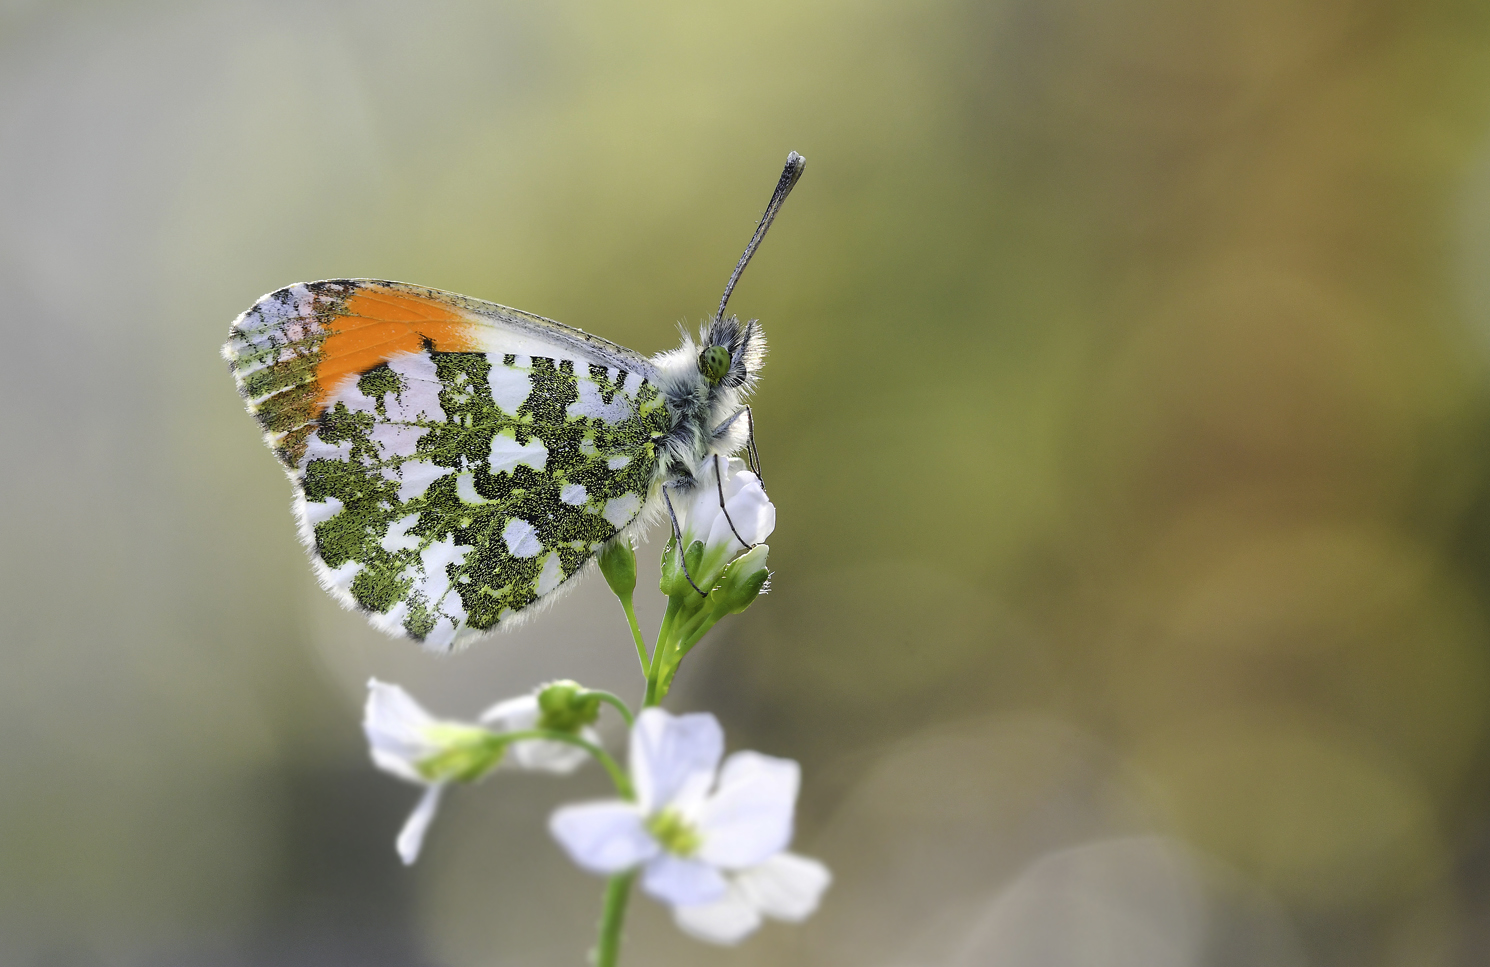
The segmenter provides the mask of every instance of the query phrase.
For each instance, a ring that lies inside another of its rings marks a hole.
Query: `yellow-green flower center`
[[[479,728],[441,723],[427,727],[424,734],[432,743],[442,747],[440,751],[414,764],[420,775],[432,782],[453,780],[471,782],[483,777],[500,763],[505,747],[492,733]]]
[[[701,844],[701,837],[697,830],[672,809],[666,809],[646,819],[646,827],[648,831],[666,851],[685,858],[693,855]]]

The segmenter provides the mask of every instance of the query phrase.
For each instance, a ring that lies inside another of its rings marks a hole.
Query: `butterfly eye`
[[[729,372],[731,361],[729,351],[722,346],[715,345],[708,347],[701,352],[698,358],[698,369],[712,384],[719,384]]]

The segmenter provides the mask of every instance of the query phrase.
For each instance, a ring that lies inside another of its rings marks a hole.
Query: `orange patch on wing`
[[[418,353],[429,347],[442,352],[462,352],[483,351],[477,337],[479,327],[451,307],[437,300],[408,293],[378,288],[361,290],[347,299],[345,312],[326,323],[331,333],[321,345],[322,358],[316,370],[321,402],[347,377],[361,374],[399,353]]]

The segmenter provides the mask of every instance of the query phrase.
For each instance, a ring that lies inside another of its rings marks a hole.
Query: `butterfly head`
[[[710,345],[701,352],[698,357],[698,369],[712,385],[719,385],[728,375],[731,365],[731,359],[729,351],[722,346]]]
[[[765,349],[764,337],[757,320],[742,321],[735,315],[721,317],[717,316],[705,323],[699,334],[699,351],[697,357],[697,370],[711,389],[737,389],[750,387],[763,361]]]

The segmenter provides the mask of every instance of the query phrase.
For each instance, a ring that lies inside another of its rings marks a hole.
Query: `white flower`
[[[508,762],[517,768],[561,774],[571,773],[588,760],[590,754],[581,747],[553,740],[530,739],[514,742],[509,747]],[[484,712],[479,720],[504,732],[512,732],[551,727],[553,723],[543,723],[544,714],[540,705],[539,692],[502,701]],[[594,745],[600,745],[600,737],[594,728],[584,724],[573,733]]]
[[[707,460],[691,495],[678,509],[683,551],[697,541],[703,542],[704,551],[699,574],[691,575],[701,589],[708,591],[724,566],[750,547],[764,542],[774,530],[776,510],[766,495],[758,477],[739,459],[726,460],[721,457]],[[720,487],[716,474],[721,468],[724,472],[723,489],[724,500],[721,508]]]
[[[801,922],[816,910],[822,893],[830,885],[832,877],[827,867],[819,861],[788,852],[781,852],[758,865],[730,876],[727,892],[721,899],[706,905],[674,907],[674,919],[679,927],[696,938],[713,943],[731,945],[739,942],[759,927],[764,916],[790,922]]]
[[[444,787],[452,779],[472,780],[495,764],[494,757],[500,755],[500,748],[493,750],[491,732],[469,724],[435,719],[401,687],[371,679],[363,724],[374,764],[387,773],[424,787],[424,794],[404,825],[396,841],[397,852],[406,865],[416,861],[426,832],[435,816]]]
[[[642,888],[652,896],[674,907],[702,907],[725,899],[732,886],[725,875],[757,868],[782,852],[790,842],[799,777],[798,763],[747,751],[734,753],[719,770],[724,738],[716,718],[706,713],[676,716],[651,707],[639,715],[631,735],[629,768],[637,799],[633,802],[615,800],[563,806],[551,816],[550,831],[578,865],[594,874],[609,875],[640,867]]]

